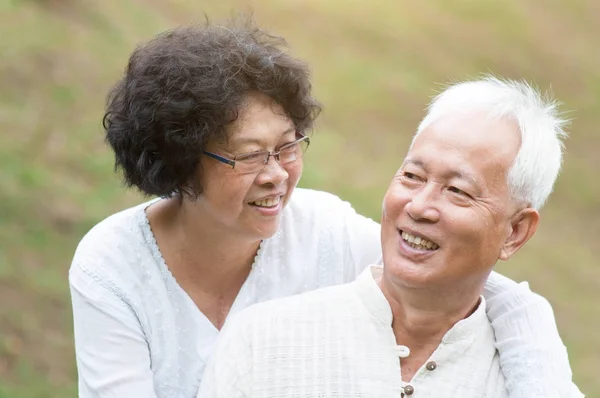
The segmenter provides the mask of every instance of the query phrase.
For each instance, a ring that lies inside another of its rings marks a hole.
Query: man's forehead
[[[424,146],[428,147],[434,145],[446,146],[451,149],[473,153],[482,156],[496,156],[505,154],[513,160],[517,153],[520,146],[520,135],[518,125],[515,121],[505,118],[492,118],[480,111],[473,111],[441,117],[419,133],[414,142],[409,154],[414,150]]]
[[[450,177],[457,177],[481,185],[486,185],[488,178],[496,179],[495,175],[507,173],[516,156],[520,145],[520,136],[517,123],[505,118],[490,118],[486,112],[478,110],[459,112],[441,116],[418,134],[403,163],[423,167],[426,171]]]

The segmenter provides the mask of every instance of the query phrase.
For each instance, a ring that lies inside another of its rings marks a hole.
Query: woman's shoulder
[[[140,263],[144,256],[152,257],[151,242],[151,232],[145,214],[145,208],[156,199],[152,200],[121,211],[110,216],[99,222],[86,233],[77,246],[70,269],[70,273],[79,272],[85,272],[94,275],[94,279],[101,279],[109,275],[117,276],[128,271],[128,265],[134,262]]]
[[[306,224],[305,227],[311,229],[321,229],[323,228],[335,230],[340,228],[344,229],[349,227],[354,228],[360,228],[365,227],[371,230],[377,230],[376,234],[379,235],[377,223],[370,219],[357,213],[350,203],[331,193],[317,190],[301,188],[296,188],[289,203],[288,204],[284,214],[284,225],[287,223],[297,229],[299,225]]]
[[[312,199],[320,199],[325,201],[330,204],[335,203],[344,203],[344,201],[336,195],[332,193],[324,191],[307,188],[303,188],[297,187],[293,192],[291,201],[297,200]]]
[[[84,250],[96,250],[104,247],[108,245],[121,244],[126,242],[142,240],[141,228],[144,224],[144,213],[145,209],[153,201],[149,201],[120,211],[109,216],[96,224],[86,233],[78,244],[77,251]]]
[[[311,214],[320,213],[327,214],[330,216],[337,214],[344,214],[349,211],[353,211],[352,206],[348,202],[343,200],[334,194],[327,192],[318,190],[303,188],[296,188],[287,207],[294,213],[299,214]]]

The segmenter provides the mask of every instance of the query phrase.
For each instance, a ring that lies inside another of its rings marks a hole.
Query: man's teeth
[[[403,231],[402,232],[402,239],[406,241],[411,247],[423,250],[435,250],[439,248],[438,245],[430,241],[420,237],[412,235]]]
[[[278,205],[280,201],[281,197],[278,197],[274,198],[269,198],[256,201],[249,203],[252,205],[263,207],[273,207]]]

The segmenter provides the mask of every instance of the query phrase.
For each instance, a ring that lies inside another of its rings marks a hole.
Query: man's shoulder
[[[262,329],[277,324],[283,324],[289,321],[297,323],[320,322],[352,312],[357,306],[356,297],[352,283],[327,287],[295,295],[254,304],[232,316],[233,320],[238,326]]]

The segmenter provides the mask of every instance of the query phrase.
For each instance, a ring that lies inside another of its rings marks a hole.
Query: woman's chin
[[[256,224],[254,228],[255,235],[261,240],[268,239],[275,235],[279,229],[280,223],[279,217],[271,220],[261,222]]]

